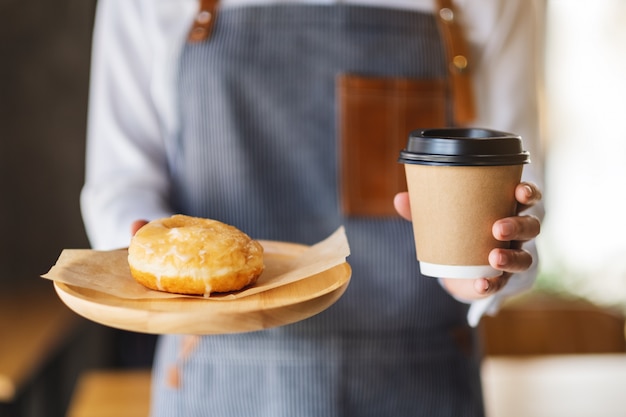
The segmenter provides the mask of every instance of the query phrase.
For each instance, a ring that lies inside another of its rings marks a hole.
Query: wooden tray
[[[138,300],[122,298],[85,288],[73,286],[55,281],[54,286],[59,297],[68,307],[78,314],[90,320],[107,326],[136,332],[158,334],[221,334],[254,331],[285,325],[309,318],[325,310],[337,301],[347,288],[351,275],[351,269],[348,263],[343,263],[323,272],[284,286],[238,299],[226,300],[217,300],[193,298],[153,299]],[[288,260],[296,256],[307,247],[290,243],[263,241],[263,246],[268,250],[266,255]]]

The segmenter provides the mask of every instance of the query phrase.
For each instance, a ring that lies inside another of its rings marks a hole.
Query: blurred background
[[[62,247],[85,247],[87,243],[80,218],[78,195],[83,179],[83,163],[90,42],[95,1],[82,0],[34,1],[0,0],[0,138],[0,168],[1,196],[0,216],[3,220],[3,233],[0,242],[1,286],[29,285],[54,262]]]
[[[595,302],[626,310],[626,222],[623,217],[626,198],[626,130],[624,124],[626,113],[626,28],[626,2],[619,0],[580,1],[548,0],[548,16],[545,99],[547,164],[545,198],[547,215],[539,242],[542,254],[542,275],[538,286],[591,299]]]
[[[79,193],[83,181],[89,58],[95,0],[18,1],[0,0],[0,253],[0,416],[63,416],[80,377],[87,369],[148,367],[152,338],[139,338],[88,322],[69,312],[57,299],[49,282],[38,278],[52,266],[63,248],[88,248],[79,210]],[[626,130],[623,126],[626,111],[626,4],[623,0],[548,0],[545,90],[544,99],[546,166],[545,202],[547,214],[538,243],[542,261],[541,274],[533,292],[508,306],[498,321],[485,320],[487,354],[491,355],[604,353],[623,350],[624,337],[623,316],[626,312],[626,222],[622,219],[626,196]],[[556,330],[568,329],[561,342],[581,347],[571,350],[547,346],[546,339]],[[589,323],[581,311],[608,315],[613,320],[609,326],[596,316],[590,323],[599,333],[588,333],[581,327]],[[507,340],[536,341],[525,351],[520,341],[513,349],[493,334],[505,335]],[[610,333],[610,346],[588,347]],[[132,348],[124,353],[115,348],[121,338]],[[626,415],[626,406],[612,413],[595,415]],[[512,328],[521,333],[511,336]],[[551,409],[552,417],[561,414]]]
[[[79,206],[79,194],[83,181],[90,47],[96,0],[36,0],[25,2],[18,0],[0,0],[0,220],[0,408],[0,416],[63,416],[71,397],[77,379],[84,369],[150,365],[152,339],[115,331],[82,319],[60,304],[49,282],[38,277],[50,269],[64,248],[88,248],[88,242],[83,228]],[[119,339],[128,340],[124,352],[117,348]]]

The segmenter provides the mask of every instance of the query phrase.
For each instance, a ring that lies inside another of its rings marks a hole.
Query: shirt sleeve
[[[109,249],[127,246],[130,238],[130,225],[135,220],[156,218],[171,215],[171,210],[168,199],[169,187],[163,131],[158,113],[151,97],[151,69],[154,64],[154,52],[146,29],[150,25],[145,21],[150,17],[141,1],[103,0],[98,2],[93,40],[88,121],[85,183],[81,193],[81,208],[88,238],[95,249]]]
[[[472,53],[470,60],[473,72],[478,119],[476,125],[515,133],[522,136],[524,147],[531,153],[531,164],[524,166],[523,180],[532,182],[543,188],[543,151],[540,139],[540,124],[539,97],[542,83],[544,22],[545,2],[541,0],[456,0]],[[505,287],[496,294],[484,299],[470,303],[468,322],[474,326],[478,324],[483,314],[495,314],[505,299],[532,288],[538,273],[538,254],[535,240],[524,244],[523,248],[533,254],[533,264],[526,272],[513,275]],[[544,215],[543,202],[521,214],[532,214],[542,219]]]

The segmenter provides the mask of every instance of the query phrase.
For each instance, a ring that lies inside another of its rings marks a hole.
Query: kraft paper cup
[[[514,134],[485,129],[471,128],[424,129],[411,132],[406,148],[401,151],[399,161],[405,165],[417,256],[422,274],[433,277],[474,279],[501,275],[502,271],[492,268],[488,261],[488,254],[494,247],[506,248],[510,244],[493,239],[492,226],[496,220],[515,215],[517,203],[513,192],[521,179],[523,165],[530,162],[530,154],[523,150],[521,137]]]

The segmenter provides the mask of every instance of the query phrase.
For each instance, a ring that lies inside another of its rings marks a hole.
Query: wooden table
[[[483,379],[487,417],[626,417],[626,354],[604,354],[600,355],[567,355],[519,357],[487,357],[483,365]],[[93,370],[83,375],[78,383],[68,417],[140,417],[148,415],[149,407],[150,370],[124,371]]]
[[[31,288],[4,289],[0,294],[0,402],[9,403],[13,401],[22,389],[36,374],[39,369],[47,363],[59,350],[67,340],[70,333],[79,322],[79,318],[58,299],[51,285],[35,285]]]
[[[483,383],[488,417],[588,417],[592,416],[611,417],[626,417],[626,354],[581,354],[579,355],[564,355],[520,357],[492,356],[485,359],[483,366]]]
[[[82,375],[79,380],[68,413],[68,417],[148,417],[149,413],[150,393],[150,370],[92,370]]]

